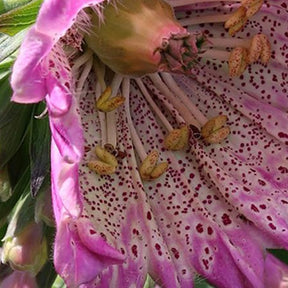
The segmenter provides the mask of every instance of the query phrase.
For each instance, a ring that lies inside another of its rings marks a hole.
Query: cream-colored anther
[[[242,75],[245,70],[247,66],[248,62],[248,51],[246,48],[242,47],[236,47],[231,51],[230,56],[228,61],[229,69],[229,75],[232,77],[236,77]]]
[[[114,173],[118,165],[118,162],[116,158],[110,153],[106,150],[100,146],[96,146],[95,149],[95,153],[98,158],[98,160],[92,160],[88,162],[88,168],[100,175],[109,175]]]
[[[98,158],[105,163],[106,163],[112,166],[116,167],[118,166],[118,162],[115,156],[114,156],[109,152],[105,149],[98,145],[98,146],[95,147],[95,153]]]
[[[159,177],[166,171],[168,167],[168,163],[164,162],[157,164],[158,163],[159,155],[158,151],[154,150],[150,153],[149,153],[147,157],[145,158],[140,167],[139,170],[140,175],[143,180],[153,180]]]
[[[224,25],[226,29],[229,29],[229,34],[232,36],[236,34],[236,32],[237,32],[243,28],[247,21],[247,18],[246,13],[247,9],[245,7],[241,6],[231,15],[231,16],[225,23],[225,25]]]
[[[227,121],[227,116],[223,115],[219,115],[211,119],[203,126],[201,130],[201,134],[205,141],[206,142],[211,144],[215,144],[220,143],[227,138],[230,133],[230,128],[227,126],[225,126]]]
[[[109,164],[103,162],[99,160],[91,160],[93,161],[89,161],[88,164],[89,169],[95,172],[100,175],[110,175],[114,173],[115,173],[116,167]]]
[[[269,61],[271,57],[271,47],[270,42],[267,36],[263,34],[256,34],[252,39],[251,44],[249,50],[248,59],[248,63],[251,64],[259,60],[259,58],[261,62],[266,65]]]
[[[124,103],[125,99],[125,97],[118,95],[114,97],[111,97],[112,92],[111,87],[108,86],[97,100],[96,103],[96,108],[101,111],[104,112],[110,112],[116,109]]]
[[[250,18],[258,12],[261,8],[264,2],[264,0],[242,0],[241,3],[241,5],[245,7],[247,9],[246,13],[246,17],[249,18]]]
[[[164,142],[164,147],[168,150],[173,150],[175,151],[184,149],[188,146],[189,138],[189,130],[188,126],[184,126],[179,129],[175,129],[173,130],[165,137]]]

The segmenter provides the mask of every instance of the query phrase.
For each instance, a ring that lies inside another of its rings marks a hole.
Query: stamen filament
[[[181,115],[185,121],[187,125],[191,125],[191,124],[199,128],[201,127],[200,123],[199,123],[184,104],[177,100],[177,99],[170,89],[167,87],[158,74],[155,73],[155,74],[148,75],[155,85],[160,91],[172,104],[175,108]]]
[[[202,127],[208,120],[204,115],[192,102],[188,97],[184,91],[180,88],[170,73],[161,73],[161,75],[163,79],[171,91],[185,104],[193,115],[197,120]]]
[[[130,79],[125,77],[122,86],[122,92],[125,98],[126,98],[125,103],[125,110],[128,124],[132,139],[133,144],[142,163],[147,157],[147,154],[145,150],[144,146],[141,141],[133,124],[132,119],[130,112],[130,96],[129,98],[130,90]]]
[[[201,53],[201,58],[209,58],[221,61],[228,61],[230,56],[230,52],[229,51],[214,49],[207,49],[202,55]]]
[[[76,84],[76,93],[81,91],[82,90],[86,80],[92,68],[93,64],[93,62],[91,61],[87,61],[84,66],[83,71],[82,71],[80,76]]]
[[[207,37],[206,47],[207,46],[211,47],[224,48],[232,48],[240,46],[247,48],[251,45],[251,39],[247,39],[233,38],[211,38]]]
[[[203,1],[199,0],[168,0],[167,2],[173,7],[179,7],[188,5],[193,4],[198,4],[198,3],[202,4],[203,2],[207,3],[214,2],[219,2],[219,0],[207,0]],[[240,0],[230,0],[226,2],[240,2]]]
[[[77,58],[72,67],[72,73],[75,74],[80,67],[90,60],[93,56],[93,51],[90,49],[89,49],[85,51],[81,56]]]
[[[167,130],[170,132],[174,129],[173,128],[167,119],[156,104],[155,103],[149,93],[147,89],[144,85],[141,79],[137,78],[135,80],[137,84],[140,89],[146,100],[154,111],[157,116],[161,121]]]
[[[220,23],[225,22],[230,19],[230,18],[232,14],[226,14],[222,15],[217,14],[213,15],[210,15],[194,17],[181,19],[179,21],[182,26],[187,26],[200,24],[211,23]]]
[[[106,117],[107,131],[109,131],[109,133],[107,133],[107,143],[109,143],[113,145],[115,148],[117,145],[117,132],[116,125],[117,117],[117,113],[115,110],[108,113],[106,113]],[[111,86],[112,91],[111,96],[111,97],[115,97],[116,96],[122,82],[123,78],[123,76],[117,73],[116,73],[112,81]]]

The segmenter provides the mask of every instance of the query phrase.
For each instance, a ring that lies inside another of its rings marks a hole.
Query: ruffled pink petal
[[[84,1],[72,1],[68,0],[62,1],[48,0],[43,3],[40,10],[36,23],[29,31],[22,45],[14,65],[12,74],[11,83],[14,92],[12,99],[13,101],[21,103],[32,103],[42,101],[47,93],[47,89],[45,83],[45,74],[47,71],[46,67],[42,67],[42,60],[48,55],[52,48],[72,25],[76,18],[78,12],[86,6],[100,4],[104,0]]]
[[[56,80],[53,76],[48,74],[46,78],[48,93],[46,99],[47,106],[49,113],[50,127],[53,138],[58,148],[62,158],[67,162],[72,163],[77,163],[81,160],[83,151],[83,135],[82,128],[76,108],[76,101],[67,87],[64,86]]]
[[[282,262],[269,253],[268,252],[265,261],[265,288],[287,288],[288,282],[288,269],[287,265]]]
[[[82,201],[81,196],[79,190],[79,185],[78,178],[79,180],[78,169],[78,163],[69,163],[62,157],[54,140],[52,138],[51,149],[51,177],[52,193],[53,207],[56,223],[59,223],[62,214],[65,212],[73,217],[79,217],[82,211]]]
[[[13,67],[13,72],[11,78],[11,85],[14,93],[13,94],[12,100],[16,102],[23,103],[31,103],[38,102],[44,99],[46,95],[47,91],[45,83],[45,75],[41,72],[43,72],[40,64],[43,57],[45,55],[49,52],[53,45],[52,39],[47,35],[43,34],[35,29],[33,26],[28,33],[22,45],[18,56]]]
[[[103,246],[98,246],[99,242],[94,242],[95,248],[91,251],[81,240],[79,236],[81,232],[77,231],[76,225],[72,219],[64,216],[66,214],[63,214],[60,222],[57,228],[54,251],[54,264],[57,271],[65,281],[67,286],[72,288],[77,287],[81,284],[89,282],[93,279],[103,270],[109,265],[115,264],[123,262],[123,255],[116,251],[106,256],[101,250]],[[95,251],[97,246],[98,250],[102,252],[99,256]]]

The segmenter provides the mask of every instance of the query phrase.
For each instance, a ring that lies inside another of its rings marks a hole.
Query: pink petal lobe
[[[79,217],[82,210],[82,201],[81,196],[79,191],[78,174],[78,163],[69,163],[62,157],[54,140],[52,138],[51,149],[51,174],[52,192],[53,206],[56,223],[60,223],[59,222],[62,216],[64,210],[73,217]]]
[[[39,32],[33,26],[28,33],[21,47],[20,52],[15,63],[13,67],[13,71],[11,79],[11,85],[14,92],[13,95],[12,100],[16,102],[23,103],[31,103],[38,102],[44,99],[47,92],[44,75],[42,74],[41,59],[49,52],[52,47],[53,43],[51,38],[46,35]]]
[[[57,228],[54,251],[54,262],[56,270],[63,278],[68,286],[69,287],[77,287],[81,284],[89,282],[93,279],[103,270],[109,265],[118,263],[122,259],[117,258],[113,259],[104,255],[99,257],[95,252],[90,250],[81,240],[79,236],[80,231],[77,231],[77,226],[71,218],[63,216]],[[99,251],[103,247],[99,246]]]

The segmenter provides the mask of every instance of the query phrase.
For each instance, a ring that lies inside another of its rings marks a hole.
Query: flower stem
[[[141,141],[133,124],[130,111],[130,103],[129,99],[130,89],[130,79],[128,78],[124,78],[122,89],[123,96],[126,98],[125,103],[125,108],[127,120],[129,128],[132,138],[133,144],[142,163],[143,160],[144,161],[147,156],[144,146]]]

